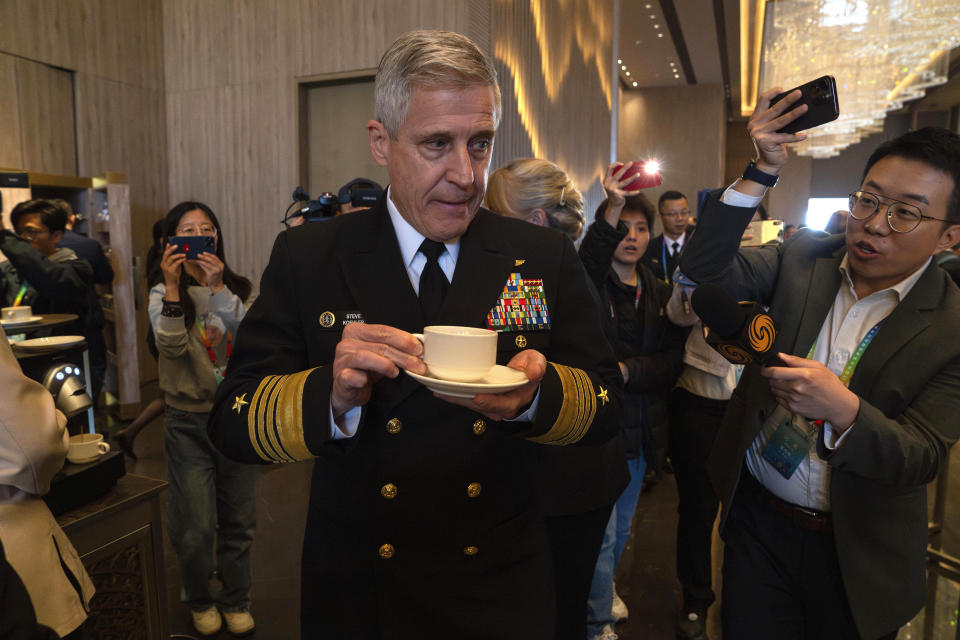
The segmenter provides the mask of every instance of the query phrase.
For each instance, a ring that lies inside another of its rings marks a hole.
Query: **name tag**
[[[785,479],[789,479],[794,473],[808,453],[813,442],[813,437],[806,431],[794,423],[793,416],[787,416],[781,422],[771,438],[761,453],[762,457],[774,467]]]
[[[501,332],[541,330],[550,329],[550,316],[541,279],[525,279],[518,273],[511,273],[496,304],[488,313],[486,324],[487,328]]]

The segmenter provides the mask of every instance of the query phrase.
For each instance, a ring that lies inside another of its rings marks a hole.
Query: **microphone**
[[[732,364],[743,365],[756,362],[764,366],[783,366],[782,360],[772,350],[777,333],[772,319],[757,302],[738,302],[724,289],[717,285],[705,284],[697,287],[691,298],[693,308],[705,327],[705,341]]]

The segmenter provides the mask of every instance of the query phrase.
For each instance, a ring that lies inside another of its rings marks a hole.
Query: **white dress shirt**
[[[817,338],[812,359],[823,364],[838,377],[865,336],[876,324],[887,317],[914,286],[930,263],[930,258],[914,272],[894,285],[858,300],[845,254],[839,267],[842,277],[834,302],[825,319]],[[762,451],[784,419],[790,415],[789,411],[778,405],[777,410],[770,415],[746,452],[746,461],[749,472],[771,492],[789,503],[824,512],[830,512],[830,467],[816,452],[815,442],[819,435],[817,426],[798,416],[794,416],[794,422],[812,436],[812,444],[805,457],[788,480],[762,456]],[[756,207],[763,198],[749,196],[728,188],[720,199],[725,203],[734,206]],[[847,433],[855,427],[855,423],[842,435],[837,437],[829,422],[823,422],[824,440],[827,447],[833,449],[841,446]]]

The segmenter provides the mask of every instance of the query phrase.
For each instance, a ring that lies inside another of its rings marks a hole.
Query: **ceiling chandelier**
[[[947,81],[950,49],[960,44],[960,0],[780,0],[766,4],[760,79],[761,90],[776,86],[791,88],[826,74],[836,78],[840,117],[833,122],[809,131],[807,141],[793,145],[798,154],[820,158],[833,156],[868,135],[882,130],[885,113],[902,108],[904,102],[923,97],[927,88]]]

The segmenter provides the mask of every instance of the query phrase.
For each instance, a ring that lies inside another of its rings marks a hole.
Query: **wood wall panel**
[[[602,178],[609,157],[612,90],[610,78],[613,24],[612,3],[607,0],[525,0],[521,1],[493,0],[490,20],[491,48],[497,67],[503,99],[504,115],[497,137],[491,169],[495,169],[518,157],[539,157],[555,162],[567,172],[584,195],[587,220],[592,220],[595,209],[603,199]]]
[[[16,73],[16,57],[0,54],[0,133],[0,167],[18,168],[23,166],[23,159]]]
[[[67,175],[77,175],[73,87],[72,73],[18,57],[15,62],[20,115],[23,166],[33,171]]]
[[[4,16],[0,32],[0,51],[59,67],[138,85],[159,88],[163,88],[163,53],[161,0],[0,0],[0,16]]]
[[[655,203],[662,192],[672,189],[678,190],[686,195],[690,205],[695,208],[697,192],[701,189],[720,187],[723,183],[723,169],[726,146],[725,142],[727,127],[724,115],[724,97],[722,85],[716,84],[681,86],[622,91],[618,152],[621,160],[645,160],[654,157],[661,161],[663,181],[662,186],[645,190],[644,194]],[[657,220],[657,233],[661,232]]]

